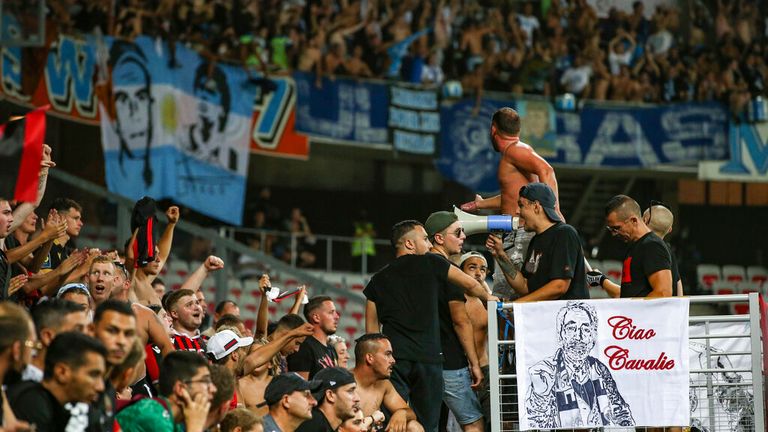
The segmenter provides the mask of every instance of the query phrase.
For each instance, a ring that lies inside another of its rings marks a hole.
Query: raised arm
[[[508,284],[514,289],[517,294],[522,296],[528,294],[527,280],[522,276],[517,268],[503,249],[503,244],[501,239],[494,235],[489,235],[485,245],[491,253],[502,272]]]
[[[244,375],[250,374],[253,370],[266,363],[270,362],[273,357],[279,353],[281,349],[287,345],[291,341],[297,338],[312,336],[314,329],[311,324],[305,324],[285,333],[280,337],[262,346],[254,347],[244,360]]]
[[[447,277],[448,281],[461,288],[469,295],[476,297],[483,301],[484,304],[491,300],[499,300],[487,292],[479,282],[459,269],[458,267],[451,265],[449,268]]]
[[[54,217],[59,215],[52,215],[47,222],[45,227],[40,235],[21,246],[11,249],[6,252],[8,262],[12,264],[26,257],[36,249],[46,243],[51,242],[55,239],[65,234],[67,229],[67,223],[64,218]]]
[[[160,268],[161,270],[169,257],[172,245],[175,227],[179,219],[179,208],[176,206],[172,206],[167,209],[166,214],[168,220],[168,224],[158,244],[160,263]]]
[[[203,282],[210,273],[224,268],[224,262],[221,258],[211,255],[194,271],[182,285],[180,289],[188,289],[192,291],[198,291]]]
[[[57,165],[51,160],[51,147],[46,144],[43,144],[43,152],[39,174],[39,178],[37,192],[37,199],[35,203],[26,203],[26,202],[19,204],[13,212],[14,220],[8,232],[11,233],[21,225],[29,214],[33,212],[41,203],[47,186],[48,170]]]
[[[307,286],[303,285],[299,287],[299,292],[296,294],[294,303],[289,311],[290,314],[297,314],[302,304],[303,299],[306,295],[306,287]]]
[[[256,328],[254,334],[255,338],[262,338],[267,336],[268,328],[268,301],[266,291],[271,285],[269,277],[267,274],[263,274],[259,279],[259,287],[261,294],[260,302],[256,322]]]

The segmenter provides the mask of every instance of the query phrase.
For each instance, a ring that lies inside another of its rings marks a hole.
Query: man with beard
[[[315,380],[307,381],[297,374],[290,372],[277,376],[269,383],[264,393],[264,401],[258,406],[269,406],[269,414],[263,417],[263,432],[295,432],[300,425],[306,421],[312,419],[312,408],[318,404],[311,392],[320,389],[322,382]]]
[[[569,301],[557,314],[557,334],[560,347],[553,356],[544,359],[531,366],[528,371],[531,384],[527,390],[525,408],[527,412],[530,425],[535,428],[548,429],[577,427],[581,425],[631,426],[635,424],[629,406],[624,400],[619,391],[608,367],[596,358],[590,355],[595,346],[597,335],[597,313],[593,306],[579,301]]]
[[[541,182],[550,186],[555,196],[555,210],[561,218],[558,201],[558,186],[554,170],[551,165],[534,150],[531,146],[520,141],[521,121],[517,112],[511,108],[505,107],[496,111],[493,115],[490,130],[490,138],[494,151],[501,153],[497,174],[501,194],[484,200],[480,195],[476,195],[475,200],[461,205],[462,210],[472,212],[482,209],[501,211],[501,214],[516,215],[518,210],[518,193],[521,187],[532,182]],[[509,250],[511,261],[519,272],[528,243],[532,237],[531,233],[526,233],[522,228],[508,235],[504,242],[504,250]],[[500,270],[494,273],[494,294],[507,298],[514,296]]]
[[[196,352],[205,357],[205,342],[202,338],[199,329],[203,316],[203,311],[193,291],[186,289],[180,289],[169,294],[166,299],[164,307],[172,319],[172,340],[176,350],[189,351]]]
[[[482,373],[479,366],[472,327],[465,305],[464,290],[449,283],[438,294],[438,308],[440,324],[440,336],[443,355],[443,379],[444,387],[442,400],[454,415],[465,432],[482,432],[483,420],[480,403],[472,390],[482,382]],[[466,236],[461,223],[453,212],[441,211],[430,214],[425,223],[425,228],[432,244],[430,252],[441,256],[450,262],[450,258],[460,255]]]
[[[360,398],[354,376],[348,370],[338,367],[330,367],[321,370],[315,375],[316,379],[323,382],[320,388],[314,395],[319,404],[312,410],[312,418],[298,427],[297,432],[335,432],[343,422],[354,417],[356,412],[359,408]]]
[[[486,244],[498,262],[509,285],[521,296],[515,301],[524,302],[545,300],[588,299],[589,295],[586,286],[585,262],[579,236],[573,227],[564,223],[556,209],[556,197],[551,188],[543,183],[531,183],[520,188],[518,201],[520,222],[526,231],[535,233],[529,245],[522,270],[518,273],[510,264],[510,259],[504,251],[501,240],[493,234],[488,237]]]
[[[393,355],[392,347],[388,337],[380,333],[370,333],[362,336],[356,341],[355,350],[355,367],[351,370],[358,385],[358,392],[361,398],[360,407],[366,417],[371,417],[371,424],[379,422],[372,416],[383,407],[392,414],[389,420],[389,430],[400,432],[423,432],[423,428],[416,419],[416,415],[396,390],[389,379],[396,361]]]
[[[336,333],[339,315],[331,298],[327,296],[315,296],[304,306],[304,315],[308,323],[313,325],[314,329],[313,335],[306,338],[297,352],[287,357],[288,370],[297,373],[306,379],[311,379],[316,373],[325,368],[336,366],[338,357],[334,347],[328,346],[327,337]]]
[[[110,375],[113,367],[123,364],[128,356],[132,347],[136,342],[136,317],[129,303],[111,299],[102,303],[96,308],[93,325],[94,336],[104,345],[107,351],[106,359],[107,367],[106,376]],[[91,406],[89,423],[91,431],[111,431],[116,404],[116,391],[110,380],[105,380],[105,389],[96,402]]]
[[[89,416],[88,404],[93,403],[105,388],[104,379],[106,368],[105,358],[107,354],[105,348],[98,340],[77,332],[66,332],[58,335],[48,348],[45,363],[44,377],[42,382],[26,381],[14,386],[8,393],[10,404],[18,418],[35,425],[37,431],[68,431],[85,430]]]

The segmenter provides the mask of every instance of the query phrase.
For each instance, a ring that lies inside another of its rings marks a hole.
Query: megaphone
[[[481,216],[475,215],[465,212],[454,206],[454,213],[462,224],[464,231],[467,236],[478,233],[501,232],[510,232],[518,229],[519,223],[519,218],[508,215],[495,215]]]

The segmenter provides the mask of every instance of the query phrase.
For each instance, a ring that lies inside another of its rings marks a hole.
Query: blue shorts
[[[476,394],[471,387],[472,381],[471,375],[468,368],[464,368],[455,370],[443,370],[443,377],[444,385],[443,400],[446,405],[455,416],[460,425],[464,426],[475,422],[483,417],[481,406]]]

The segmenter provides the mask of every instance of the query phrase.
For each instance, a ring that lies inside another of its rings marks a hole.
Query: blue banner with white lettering
[[[425,89],[404,85],[392,84],[390,88],[389,125],[392,130],[392,144],[396,150],[417,154],[430,155],[435,154],[437,134],[440,130],[440,124],[438,92],[434,89]]]
[[[108,63],[111,74],[110,94],[100,105],[102,139],[105,157],[106,182],[110,191],[135,199],[148,195],[157,199],[169,198],[209,216],[233,224],[241,224],[249,156],[249,136],[256,85],[249,82],[243,68],[210,63],[193,51],[177,44],[173,60],[168,50],[168,45],[147,37],[140,37],[134,41],[108,40],[103,50],[108,53]]]
[[[555,116],[555,127],[554,154],[549,148],[542,152],[549,163],[596,167],[652,168],[663,164],[692,165],[703,159],[724,159],[728,153],[727,111],[722,105],[715,103],[687,103],[652,107],[603,107],[587,105],[578,113],[557,112]],[[441,110],[441,149],[436,164],[442,175],[479,192],[498,192],[498,183],[496,177],[499,155],[493,150],[489,137],[490,120],[496,110],[505,106],[516,108],[520,102],[483,99],[478,114],[473,114],[475,100],[464,99],[451,104],[444,104]],[[522,130],[526,128],[526,118],[522,118]]]
[[[293,76],[297,86],[298,102],[296,110],[296,130],[316,138],[338,141],[345,141],[363,145],[368,144],[389,144],[389,131],[387,127],[388,85],[380,83],[364,82],[357,80],[337,78],[333,79],[324,78],[318,83],[314,74],[296,72]]]

